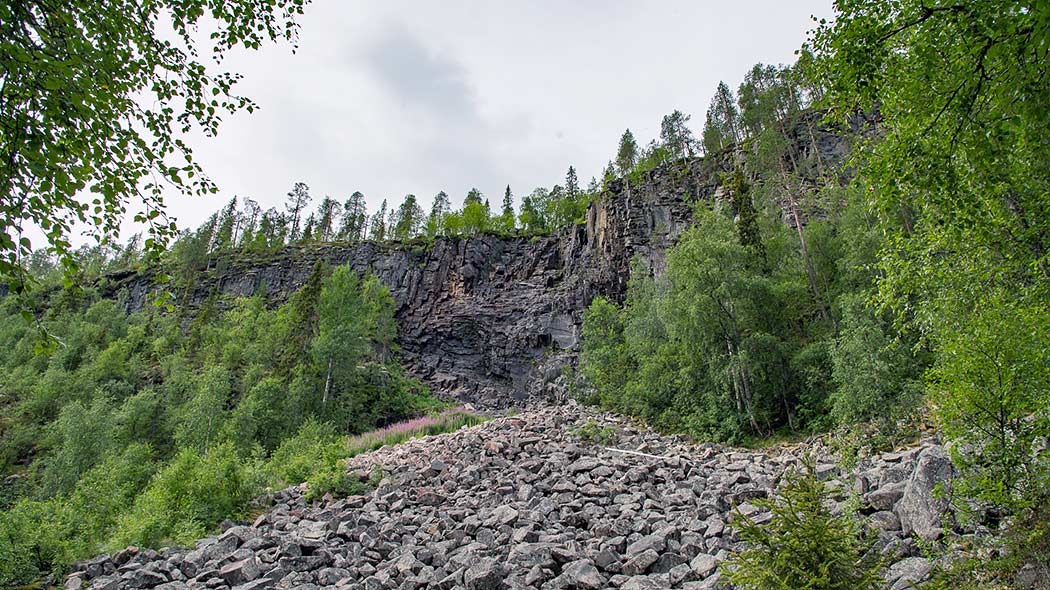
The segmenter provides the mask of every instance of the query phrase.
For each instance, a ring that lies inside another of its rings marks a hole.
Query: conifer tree
[[[717,152],[740,140],[739,131],[739,115],[734,97],[728,86],[724,82],[720,82],[707,112],[703,135],[703,141],[705,152],[709,154]]]
[[[501,213],[496,222],[500,231],[505,234],[512,232],[515,228],[516,222],[516,218],[513,201],[513,195],[510,186],[507,184],[503,200]]]
[[[628,128],[621,137],[618,148],[615,162],[617,170],[621,176],[626,176],[634,167],[637,162],[638,154],[638,146],[633,134]]]
[[[369,232],[370,239],[377,241],[382,241],[386,239],[387,235],[386,219],[387,211],[387,200],[383,199],[379,211],[373,216]]]
[[[415,195],[408,194],[397,211],[394,223],[392,229],[394,239],[401,240],[407,240],[412,238],[419,234],[423,223],[423,212],[417,201]]]
[[[306,208],[313,199],[309,194],[309,188],[305,183],[297,182],[289,193],[285,206],[290,216],[290,225],[289,240],[294,241],[300,239],[300,226],[302,215]]]
[[[257,201],[249,198],[244,199],[244,213],[242,217],[240,236],[236,237],[235,240],[241,247],[247,247],[253,242],[259,221],[260,221],[261,209]]]
[[[211,250],[219,250],[227,248],[231,246],[233,242],[234,227],[236,222],[237,214],[237,198],[235,195],[220,213],[217,221],[215,233],[211,246]]]
[[[566,177],[565,191],[568,197],[574,200],[578,197],[580,192],[577,174],[574,167],[570,166],[567,172]]]
[[[363,194],[359,191],[354,191],[343,205],[343,215],[339,235],[340,238],[354,242],[364,239],[367,228],[365,224],[367,212],[365,198]]]
[[[432,238],[444,232],[444,225],[445,217],[450,213],[450,201],[446,191],[439,191],[435,196],[432,204],[431,211],[427,219],[426,226],[426,234],[428,238]]]
[[[319,207],[317,214],[317,220],[315,228],[315,239],[322,241],[330,241],[334,236],[334,228],[336,220],[339,215],[341,206],[339,202],[326,195]]]
[[[696,141],[692,132],[688,127],[688,123],[691,117],[676,109],[670,114],[663,117],[661,124],[660,138],[663,146],[672,157],[679,158],[693,155]]]
[[[315,213],[311,213],[307,218],[305,222],[303,231],[299,241],[305,242],[317,239],[315,235],[316,224],[317,222]]]

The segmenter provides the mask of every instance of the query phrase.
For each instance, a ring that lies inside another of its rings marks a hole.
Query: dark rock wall
[[[684,159],[648,172],[639,178],[614,181],[588,209],[586,223],[545,237],[501,237],[439,238],[430,246],[406,244],[312,245],[288,247],[275,254],[226,257],[202,276],[186,299],[191,306],[203,304],[213,289],[224,295],[246,296],[262,292],[274,303],[284,300],[305,282],[317,259],[374,273],[389,287],[397,304],[403,362],[412,373],[443,395],[484,406],[524,405],[528,398],[549,398],[564,395],[562,368],[574,363],[579,344],[583,311],[598,293],[618,302],[625,296],[631,258],[638,254],[654,275],[663,271],[668,249],[689,224],[695,200],[720,198],[719,176],[729,163],[729,155],[720,158]],[[142,308],[152,287],[148,275],[111,277],[113,295],[123,292],[129,312]],[[833,141],[822,131],[816,148],[831,155],[842,153],[841,140]]]

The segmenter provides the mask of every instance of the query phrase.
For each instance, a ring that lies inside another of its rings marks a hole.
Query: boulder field
[[[856,468],[845,472],[819,440],[755,451],[689,443],[679,437],[660,435],[623,419],[569,402],[496,419],[457,432],[418,439],[354,457],[347,468],[363,477],[381,468],[382,482],[365,495],[306,503],[301,485],[273,493],[271,508],[251,523],[224,523],[222,534],[200,540],[194,548],[170,548],[159,551],[132,548],[77,564],[65,583],[68,589],[249,590],[269,588],[311,590],[322,588],[481,590],[541,588],[587,589],[716,588],[723,584],[723,562],[742,545],[732,525],[741,513],[760,523],[772,517],[754,501],[774,494],[783,475],[809,456],[831,493],[833,509],[862,519],[878,539],[875,549],[891,557],[892,565],[885,571],[886,589],[901,590],[928,575],[935,563],[923,556],[920,546],[945,534],[960,534],[941,488],[949,488],[953,470],[941,446],[929,438],[902,450],[861,459]]]

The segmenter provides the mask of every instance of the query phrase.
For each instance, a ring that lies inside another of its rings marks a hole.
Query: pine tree
[[[367,213],[365,199],[364,195],[359,191],[354,191],[343,205],[343,216],[339,233],[339,237],[352,242],[356,242],[365,238],[365,229],[366,231],[365,218]]]
[[[316,239],[315,234],[316,224],[317,222],[315,213],[311,213],[307,218],[304,227],[300,240],[301,242],[311,241]]]
[[[596,177],[592,176],[588,184],[587,191],[590,195],[597,195],[600,191],[600,186]]]
[[[739,115],[734,97],[728,86],[724,82],[720,82],[707,112],[703,135],[703,143],[705,152],[709,154],[715,153],[740,140],[739,131]]]
[[[662,118],[660,137],[663,146],[673,158],[678,158],[693,155],[696,141],[687,124],[691,117],[677,110]]]
[[[384,199],[378,212],[373,216],[369,233],[370,238],[375,241],[384,241],[386,238],[387,230],[386,226],[387,200]]]
[[[326,195],[319,207],[317,215],[317,220],[315,228],[315,239],[322,241],[330,241],[334,236],[335,219],[339,216],[341,206],[337,201]]]
[[[236,237],[235,240],[241,247],[246,247],[250,246],[254,239],[258,224],[260,220],[261,208],[256,200],[248,198],[244,199],[244,213],[242,217],[240,236]]]
[[[435,196],[432,205],[431,211],[426,223],[426,234],[428,238],[432,238],[444,232],[444,221],[450,210],[450,201],[447,193],[443,191],[439,191]]]
[[[402,241],[410,239],[419,234],[423,223],[423,212],[417,201],[415,195],[408,194],[397,211],[394,223],[391,229],[393,233],[393,238]]]
[[[287,194],[288,198],[285,206],[290,216],[290,233],[289,238],[292,242],[300,238],[300,225],[302,213],[312,200],[312,198],[309,194],[309,187],[304,183],[298,182],[294,184],[292,191]]]
[[[233,236],[237,215],[237,198],[235,195],[220,213],[217,223],[211,246],[211,250],[215,251],[227,248],[231,246],[233,242]]]

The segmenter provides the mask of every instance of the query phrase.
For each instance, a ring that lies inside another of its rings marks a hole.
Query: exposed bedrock
[[[192,306],[202,304],[214,290],[224,295],[247,296],[262,292],[274,303],[282,301],[304,283],[317,259],[375,273],[390,289],[397,303],[403,363],[438,393],[485,407],[524,406],[528,399],[552,399],[564,394],[562,368],[575,362],[579,344],[583,311],[597,294],[619,301],[624,297],[632,258],[639,255],[655,275],[663,271],[667,250],[689,224],[695,201],[720,198],[719,176],[729,165],[728,157],[683,159],[645,173],[640,179],[614,181],[588,209],[586,223],[543,237],[501,237],[486,235],[462,238],[439,238],[431,244],[318,244],[287,247],[274,254],[229,256],[214,260],[185,299]],[[152,287],[149,273],[110,276],[108,283],[111,294],[124,294],[129,312],[142,308]],[[805,150],[817,150],[825,161],[841,161],[847,142],[841,137],[818,129],[817,140],[806,145]],[[810,136],[807,126],[797,132]]]

